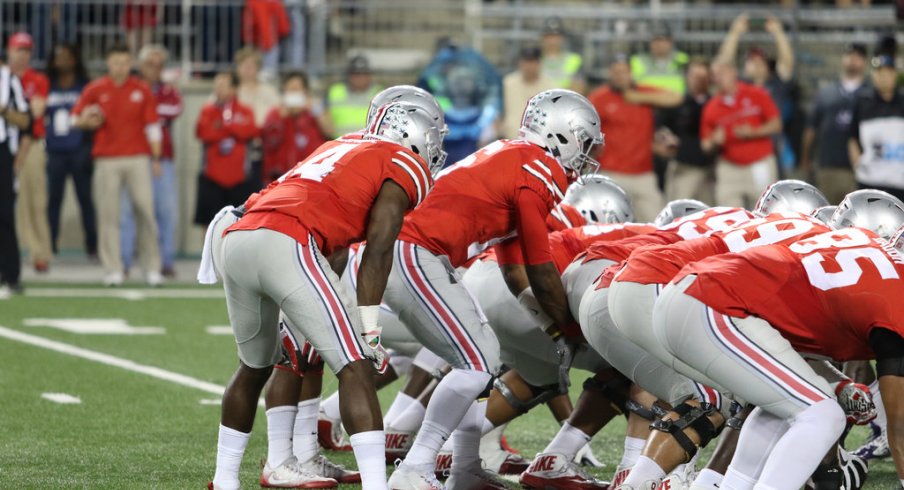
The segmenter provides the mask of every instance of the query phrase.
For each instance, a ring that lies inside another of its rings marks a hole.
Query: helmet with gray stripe
[[[654,220],[653,224],[658,227],[667,225],[680,218],[709,208],[711,207],[700,201],[692,199],[678,199],[670,202],[661,210]]]
[[[563,201],[577,209],[588,222],[605,224],[629,222],[633,220],[633,211],[629,196],[613,179],[602,175],[593,174],[572,184],[569,188]]]
[[[428,113],[434,120],[441,133],[445,136],[448,132],[448,128],[444,120],[444,111],[436,100],[434,96],[422,88],[410,85],[398,85],[384,89],[375,95],[371,101],[368,111],[366,127],[369,127],[377,113],[379,108],[389,103],[396,102],[404,102],[419,107]]]
[[[443,167],[446,157],[446,152],[442,150],[443,135],[434,118],[423,108],[403,102],[396,102],[381,106],[370,125],[365,129],[365,138],[380,139],[393,142],[409,149],[427,162],[430,172],[434,175]]]
[[[811,215],[811,216],[824,223],[828,224],[828,223],[838,206],[832,205],[818,207]]]
[[[812,214],[817,208],[829,205],[828,199],[817,188],[810,184],[799,180],[788,179],[775,182],[768,186],[756,204],[754,212],[761,216],[779,212],[795,212],[808,215]]]
[[[841,202],[829,221],[829,226],[835,229],[854,227],[868,230],[883,238],[889,239],[904,223],[904,202],[886,192],[872,189],[863,189],[848,194]]]
[[[519,138],[547,149],[559,162],[562,166],[580,176],[594,173],[600,164],[590,155],[595,146],[605,144],[599,116],[592,104],[583,96],[573,91],[561,89],[554,89],[542,92],[532,97],[528,102],[523,115]]]

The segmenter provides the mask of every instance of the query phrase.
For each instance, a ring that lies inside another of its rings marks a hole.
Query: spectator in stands
[[[158,44],[148,44],[141,48],[138,56],[140,77],[149,85],[154,98],[162,132],[162,143],[161,164],[153,175],[153,186],[154,206],[162,264],[162,273],[164,277],[174,277],[177,227],[179,217],[178,194],[172,134],[172,123],[182,112],[182,102],[180,93],[174,85],[163,81],[163,71],[169,56],[166,48]],[[135,250],[136,238],[136,229],[128,193],[124,192],[121,201],[121,243],[125,270],[129,271]]]
[[[853,113],[849,143],[850,160],[854,164],[858,186],[862,188],[875,188],[891,193],[900,199],[904,198],[904,149],[904,90],[896,86],[898,75],[894,58],[886,54],[882,54],[872,59],[872,82],[874,90],[866,92],[857,99]]]
[[[666,24],[659,22],[652,27],[648,53],[635,54],[630,58],[632,77],[638,85],[648,86],[685,94],[685,67],[688,63],[689,59],[688,55],[674,48],[670,30]]]
[[[718,57],[727,63],[736,63],[739,42],[742,35],[750,30],[751,25],[760,26],[773,37],[776,49],[776,60],[770,60],[765,50],[759,47],[748,49],[743,67],[744,78],[750,83],[767,90],[780,112],[784,130],[772,138],[780,169],[789,173],[796,165],[796,158],[791,141],[798,141],[800,136],[791,134],[796,125],[792,124],[796,114],[793,78],[795,66],[794,52],[780,20],[772,16],[762,19],[750,19],[747,14],[743,14],[735,19],[719,50]]]
[[[518,61],[518,69],[503,78],[504,115],[501,121],[500,136],[504,138],[514,138],[518,136],[521,123],[521,119],[525,105],[530,98],[540,92],[557,87],[555,83],[541,71],[541,50],[534,46],[521,48]]]
[[[95,210],[91,190],[92,171],[91,142],[88,134],[72,126],[71,113],[89,79],[79,51],[75,45],[66,43],[55,46],[48,61],[48,75],[50,87],[45,118],[46,134],[48,194],[48,215],[53,251],[57,252],[60,227],[61,208],[64,196],[66,179],[71,175],[80,211],[86,252],[89,257],[97,256],[97,234]]]
[[[47,272],[52,255],[51,240],[47,214],[48,210],[46,159],[44,144],[45,129],[43,120],[49,89],[49,84],[46,76],[30,66],[33,45],[32,37],[28,33],[20,32],[11,36],[8,42],[8,67],[20,80],[30,107],[33,124],[30,137],[22,139],[20,150],[16,156],[16,167],[18,171],[19,193],[17,203],[17,218],[22,244],[28,249],[31,262],[37,272]]]
[[[95,132],[92,153],[95,160],[95,166],[92,185],[98,220],[99,256],[105,273],[104,284],[111,286],[121,285],[125,277],[120,246],[120,197],[124,188],[128,189],[136,215],[139,236],[142,241],[138,247],[148,285],[157,286],[162,284],[160,256],[153,202],[152,175],[161,173],[162,136],[153,93],[145,82],[130,74],[132,58],[126,45],[114,45],[109,51],[106,58],[108,74],[88,84],[73,110],[75,127]]]
[[[234,73],[222,72],[214,77],[213,101],[203,107],[196,125],[196,135],[203,145],[202,162],[202,171],[198,179],[197,202],[194,223],[206,227],[219,210],[226,205],[238,206],[244,202],[250,194],[256,191],[258,179],[248,174],[250,167],[249,142],[259,136],[252,108],[238,101],[236,94],[239,82]]]
[[[240,103],[252,109],[255,123],[258,127],[262,126],[271,109],[279,105],[280,101],[279,93],[273,85],[261,80],[260,74],[261,68],[261,53],[253,47],[247,46],[236,52],[235,57],[236,72],[239,82],[237,96]]]
[[[264,152],[263,168],[264,170],[263,181],[265,185],[278,178],[300,161],[308,157],[314,150],[327,141],[328,135],[332,134],[331,122],[329,116],[325,114],[323,107],[311,94],[308,76],[302,72],[294,72],[285,76],[283,83],[283,102],[281,106],[271,110],[264,124],[261,136]]]
[[[122,17],[122,25],[126,33],[126,41],[130,51],[133,55],[137,54],[142,47],[151,42],[155,30],[157,26],[163,10],[158,4],[158,0],[125,0]]]
[[[373,82],[373,74],[368,58],[359,55],[352,58],[347,65],[345,81],[333,84],[329,88],[327,94],[327,106],[333,125],[335,137],[361,130],[365,126],[367,112],[371,100],[382,88]]]
[[[434,95],[445,112],[445,120],[450,132],[444,139],[444,148],[447,153],[447,164],[451,164],[471,154],[480,146],[496,138],[496,121],[502,112],[502,81],[495,68],[489,61],[473,48],[460,46],[456,41],[446,38],[437,43],[437,53],[421,74],[416,84]]]
[[[778,179],[772,137],[781,132],[782,125],[779,111],[769,94],[762,88],[738,81],[737,66],[719,59],[712,64],[712,73],[718,93],[706,103],[702,114],[700,135],[703,152],[717,155],[715,201],[716,205],[752,208],[766,186]]]
[[[867,62],[866,46],[860,44],[849,44],[842,56],[842,71],[839,79],[821,89],[814,99],[811,113],[803,136],[801,166],[801,170],[805,176],[813,180],[831,203],[839,203],[846,194],[856,189],[856,182],[847,147],[851,128],[852,112],[856,101],[868,88],[865,82]],[[816,157],[814,158],[814,144]]]
[[[686,91],[683,102],[680,106],[660,112],[659,124],[670,132],[677,140],[677,145],[668,144],[669,161],[665,181],[666,199],[693,198],[708,203],[713,203],[712,183],[714,179],[714,162],[712,156],[704,153],[701,148],[700,125],[703,109],[710,98],[711,76],[708,64],[700,59],[692,59],[686,66]]]
[[[242,18],[242,40],[245,44],[257,47],[262,54],[262,69],[265,79],[272,80],[278,71],[279,65],[279,41],[290,34],[290,22],[282,0],[246,0]]]
[[[594,90],[588,97],[600,115],[602,129],[606,135],[606,146],[597,157],[600,162],[601,172],[616,180],[624,189],[631,199],[637,220],[641,222],[652,221],[663,205],[662,198],[653,169],[653,144],[655,127],[654,108],[665,108],[678,106],[682,101],[683,96],[676,92],[648,87],[637,86],[632,79],[630,65],[627,56],[619,55],[609,66],[609,84]]]
[[[27,133],[31,125],[31,118],[28,105],[19,80],[0,59],[0,298],[7,297],[12,293],[22,293],[20,278],[21,267],[15,221],[15,178],[14,159],[17,154],[20,134]]]
[[[545,20],[541,38],[542,56],[542,71],[545,76],[552,80],[557,88],[567,88],[583,94],[586,89],[586,82],[582,72],[583,60],[581,55],[567,50],[567,33],[561,18],[557,17],[550,17]]]

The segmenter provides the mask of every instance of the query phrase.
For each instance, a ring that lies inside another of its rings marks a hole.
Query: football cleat
[[[527,470],[521,474],[519,481],[522,487],[530,489],[553,490],[567,490],[571,489],[588,490],[606,490],[610,488],[609,483],[595,479],[581,469],[566,456],[558,453],[542,453],[537,455]]]
[[[434,471],[436,478],[443,479],[447,477],[452,466],[452,453],[453,452],[441,449],[437,455]]]
[[[275,468],[270,467],[269,463],[265,463],[260,479],[260,486],[264,488],[285,488],[308,489],[320,489],[337,488],[338,482],[331,478],[327,478],[314,474],[300,466],[294,457]]]
[[[622,484],[616,487],[614,487],[610,490],[656,490],[659,488],[660,482],[655,480],[649,480],[639,485],[634,485]]]
[[[387,464],[391,464],[398,459],[404,459],[413,444],[415,437],[415,432],[396,431],[388,427],[385,431],[385,439],[386,443],[385,454]]]
[[[632,467],[624,467],[618,466],[612,480],[611,485],[615,487],[621,484],[626,480],[630,473]]]
[[[506,448],[507,444],[503,444],[504,438],[498,438],[494,430],[481,437],[479,455],[483,463],[485,469],[499,474],[508,475],[518,475],[527,469],[530,462],[510,448]]]
[[[891,455],[891,453],[887,438],[887,434],[884,432],[879,432],[881,433],[853,452],[854,455],[867,461],[882,459],[887,458]]]
[[[318,419],[318,443],[325,449],[336,451],[352,451],[351,445],[346,441],[343,428],[339,419],[333,419],[326,416],[321,409]]]
[[[501,479],[498,475],[480,468],[476,468],[471,471],[452,471],[446,483],[446,487],[452,490],[457,489],[480,490],[507,490],[508,488],[505,480]]]
[[[445,490],[445,487],[438,480],[433,472],[429,471],[420,472],[406,468],[402,465],[398,465],[395,471],[393,472],[388,481],[388,486],[390,490]]]
[[[589,442],[577,452],[574,458],[574,462],[582,466],[588,466],[596,468],[601,468],[605,466],[593,453]]]
[[[335,480],[339,483],[347,484],[352,483],[361,483],[361,476],[359,472],[346,469],[344,466],[332,462],[325,456],[321,454],[317,454],[310,460],[299,465],[310,473],[326,478],[331,478]]]
[[[688,463],[679,466],[663,480],[659,486],[659,490],[689,490],[697,476],[697,472],[694,464]]]

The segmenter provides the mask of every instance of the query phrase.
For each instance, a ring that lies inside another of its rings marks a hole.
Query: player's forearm
[[[380,305],[392,266],[394,245],[402,226],[404,214],[409,207],[408,196],[402,188],[390,180],[386,180],[372,206],[366,236],[366,242],[357,278],[357,298],[359,307]]]
[[[566,293],[559,274],[552,261],[543,264],[529,265],[525,267],[530,286],[541,308],[553,321],[556,327],[561,327],[571,324],[574,320],[571,315],[568,305]]]
[[[518,264],[500,264],[500,268],[507,286],[512,294],[516,297],[529,287],[530,285],[524,265]]]
[[[392,266],[392,247],[385,248],[372,246],[368,244],[365,248],[357,278],[357,300],[359,306],[365,306],[380,305]]]

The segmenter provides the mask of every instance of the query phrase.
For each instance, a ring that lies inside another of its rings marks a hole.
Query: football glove
[[[565,337],[560,334],[554,340],[556,351],[558,358],[558,381],[560,393],[567,393],[571,383],[569,373],[574,357],[574,353],[573,346],[566,341]]]
[[[863,459],[858,456],[843,449],[839,447],[839,463],[844,474],[844,485],[845,490],[859,490],[864,487],[868,473],[868,463]]]
[[[836,387],[835,391],[838,402],[845,412],[847,416],[848,423],[859,425],[865,425],[876,418],[878,413],[869,388],[868,386],[847,379],[840,382]]]
[[[373,362],[375,368],[379,374],[384,374],[388,368],[390,355],[381,343],[382,328],[378,326],[379,310],[379,305],[373,305],[369,306],[358,306],[365,333],[361,334],[365,342],[372,350],[372,356],[369,356]]]

